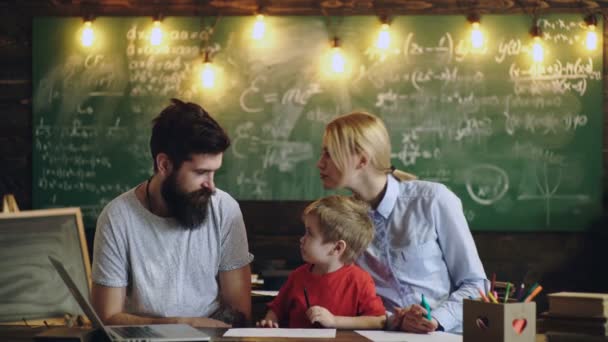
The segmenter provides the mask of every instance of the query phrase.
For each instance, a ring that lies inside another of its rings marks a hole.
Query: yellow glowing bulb
[[[595,50],[597,47],[597,35],[595,31],[595,25],[589,25],[586,37],[586,48],[589,50]]]
[[[542,62],[544,58],[544,53],[540,37],[534,37],[534,40],[532,48],[532,53],[534,62]]]
[[[201,72],[201,83],[203,88],[213,88],[215,84],[215,72],[213,67],[210,62],[205,62],[203,65]]]
[[[332,49],[331,62],[333,72],[338,73],[343,73],[345,70],[345,60],[339,47],[335,47]]]
[[[265,31],[265,27],[264,16],[262,15],[257,15],[256,21],[254,24],[252,32],[252,38],[255,40],[260,40],[264,37]]]
[[[377,44],[377,48],[380,49],[388,49],[388,48],[390,44],[390,34],[389,25],[385,23],[381,25],[381,27],[380,31],[378,35]]]
[[[471,45],[473,49],[480,49],[482,48],[484,43],[484,39],[482,31],[480,29],[480,25],[477,21],[472,24],[471,39]]]
[[[153,45],[160,45],[162,42],[163,36],[163,32],[162,30],[160,21],[156,20],[155,22],[154,20],[154,26],[151,31],[150,38],[150,43]]]
[[[84,26],[81,37],[81,42],[83,46],[88,47],[92,46],[93,43],[95,38],[93,29],[91,21],[85,21]]]

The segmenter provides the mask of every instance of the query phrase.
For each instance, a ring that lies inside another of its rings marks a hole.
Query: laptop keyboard
[[[160,338],[165,336],[160,334],[155,331],[150,327],[144,326],[135,326],[133,327],[112,327],[111,329],[118,334],[124,338]]]

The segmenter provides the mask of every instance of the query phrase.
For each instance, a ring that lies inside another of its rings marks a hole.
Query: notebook
[[[131,326],[113,326],[105,325],[97,315],[93,308],[77,287],[61,262],[54,258],[49,256],[50,261],[57,271],[67,287],[82,309],[91,321],[94,328],[101,328],[112,342],[133,342],[148,341],[152,342],[163,341],[205,341],[210,340],[210,336],[186,324],[137,325]]]
[[[608,293],[593,293],[571,292],[559,292],[557,293],[552,293],[548,295],[549,309],[549,313],[556,315],[587,317],[608,317]]]

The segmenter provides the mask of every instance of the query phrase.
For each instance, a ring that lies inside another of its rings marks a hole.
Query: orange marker
[[[541,285],[538,285],[534,290],[524,301],[525,302],[529,302],[537,295],[541,292],[543,288],[542,287]]]
[[[478,289],[478,291],[481,297],[484,302],[489,302],[488,298],[485,296],[484,292],[480,289]]]

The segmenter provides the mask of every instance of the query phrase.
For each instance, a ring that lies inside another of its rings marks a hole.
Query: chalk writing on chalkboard
[[[247,32],[254,19],[247,17],[224,17],[214,29],[195,17],[168,18],[162,23],[166,29],[166,44],[152,47],[148,41],[150,18],[100,18],[95,22],[101,44],[86,50],[72,39],[81,22],[73,18],[37,18],[34,23],[33,66],[34,93],[33,134],[33,198],[35,207],[80,206],[90,228],[102,207],[115,196],[134,187],[153,172],[149,148],[150,121],[174,97],[202,104],[227,130],[233,142],[216,177],[216,184],[240,200],[311,200],[324,194],[315,165],[320,150],[324,125],[334,117],[357,109],[382,116],[391,134],[393,164],[426,180],[443,182],[459,196],[472,230],[583,230],[601,211],[602,85],[603,51],[589,52],[582,47],[586,27],[578,14],[555,14],[540,18],[546,57],[542,65],[530,62],[529,17],[522,15],[491,15],[483,17],[488,43],[480,54],[469,49],[466,19],[461,16],[398,16],[392,20],[393,45],[384,53],[373,47],[377,18],[370,16],[343,17],[336,32],[329,32],[322,17],[268,17],[269,37],[262,47],[251,40]],[[334,33],[340,37],[350,73],[342,79],[330,79],[323,72],[322,58]],[[212,90],[202,89],[198,83],[202,46],[208,47],[218,70],[218,86]]]

